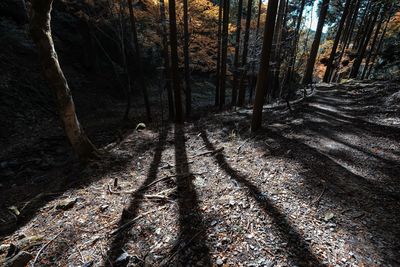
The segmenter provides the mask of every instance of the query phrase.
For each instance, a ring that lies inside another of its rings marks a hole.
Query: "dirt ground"
[[[121,141],[107,145],[107,155],[86,165],[67,164],[32,179],[29,183],[4,185],[0,187],[2,201],[0,227],[2,242],[0,249],[3,259],[11,244],[32,254],[36,266],[339,266],[400,266],[400,186],[398,181],[400,172],[400,133],[398,85],[387,82],[351,82],[340,85],[319,84],[311,97],[293,105],[293,113],[284,106],[269,106],[265,108],[264,130],[250,135],[249,124],[252,110],[244,109],[223,112],[181,125],[150,125],[142,131],[130,130]]]

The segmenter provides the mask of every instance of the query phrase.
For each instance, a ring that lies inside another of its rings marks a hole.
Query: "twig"
[[[213,155],[223,151],[224,149],[223,147],[212,151],[208,151],[195,155],[190,158],[193,158],[203,156],[209,154]]]
[[[316,205],[317,206],[318,206],[321,199],[326,190],[326,185],[327,184],[323,183],[323,189],[319,196],[311,202]]]
[[[166,208],[168,206],[163,206],[163,207],[156,209],[151,210],[147,212],[141,214],[121,226],[115,230],[110,233],[111,237],[112,236],[116,234],[130,226],[136,221],[147,215],[156,211],[159,211]]]
[[[63,230],[60,232],[45,244],[41,247],[36,256],[31,266],[34,267],[34,266],[36,263],[41,253],[43,252],[46,247],[50,245],[50,243],[51,243],[65,230]]]
[[[239,153],[241,149],[246,143],[254,138],[254,135],[253,137],[247,138],[237,149],[237,153]]]
[[[194,235],[193,235],[191,239],[181,247],[179,248],[171,255],[165,260],[165,264],[163,261],[163,266],[170,262],[178,253],[189,245],[201,232],[199,232]]]

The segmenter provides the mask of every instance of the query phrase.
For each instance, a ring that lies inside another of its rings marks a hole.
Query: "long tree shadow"
[[[246,177],[241,174],[230,166],[222,153],[215,153],[215,159],[219,167],[225,171],[228,175],[244,186],[247,187],[252,197],[257,203],[272,220],[280,234],[286,239],[288,246],[288,258],[294,262],[298,266],[324,266],[313,253],[310,249],[308,245],[299,233],[288,221],[285,215],[267,198],[262,193],[255,185],[246,179]],[[216,152],[214,145],[210,141],[205,130],[201,128],[200,132],[204,143],[208,150]]]
[[[148,171],[147,176],[145,180],[142,184],[131,196],[131,200],[128,208],[124,209],[118,224],[121,230],[117,232],[107,253],[107,266],[114,266],[114,263],[118,256],[122,254],[124,245],[126,244],[130,237],[130,231],[134,225],[133,223],[128,225],[126,223],[138,216],[140,206],[144,199],[144,196],[148,188],[148,185],[154,181],[157,177],[158,172],[160,163],[161,163],[162,153],[164,150],[167,138],[168,133],[168,129],[162,129],[159,135],[159,139],[156,146],[153,158]]]
[[[177,193],[179,209],[179,214],[180,234],[176,243],[180,244],[171,251],[172,255],[177,255],[175,261],[178,266],[194,266],[200,264],[200,266],[212,266],[211,262],[209,249],[207,245],[206,231],[207,229],[201,212],[199,207],[198,198],[195,187],[192,181],[193,177],[190,173],[188,160],[185,143],[184,129],[182,125],[176,124],[175,127],[174,137],[175,145],[175,160],[177,179]]]

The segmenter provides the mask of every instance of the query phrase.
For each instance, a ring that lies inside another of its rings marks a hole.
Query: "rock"
[[[3,264],[2,266],[5,267],[25,267],[32,258],[33,260],[33,255],[25,251],[20,251],[18,254],[11,258],[6,260]]]
[[[125,266],[129,263],[130,257],[130,256],[127,252],[123,252],[115,261],[115,265],[118,266]]]
[[[139,125],[138,123],[135,129],[136,131],[140,131],[145,129],[146,127],[147,126],[143,123],[139,123]]]
[[[109,205],[101,205],[99,209],[100,209],[101,212],[103,212],[108,209]]]
[[[69,198],[69,199],[64,200],[57,204],[56,209],[59,210],[65,210],[63,211],[70,209],[74,206],[77,201],[77,199],[73,199]]]
[[[222,266],[224,262],[223,261],[221,258],[218,258],[216,261],[216,265],[218,266]]]
[[[324,218],[324,219],[326,222],[334,218],[336,216],[331,212],[329,211],[325,213]]]

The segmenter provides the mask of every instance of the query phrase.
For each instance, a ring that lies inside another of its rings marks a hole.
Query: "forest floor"
[[[15,185],[9,188],[1,187],[2,212],[12,218],[8,221],[1,217],[2,242],[0,254],[16,254],[12,245],[33,255],[36,266],[215,266],[400,266],[400,260],[400,113],[400,86],[389,82],[350,82],[342,85],[318,84],[312,96],[294,105],[292,113],[284,106],[266,107],[264,117],[264,129],[256,134],[249,133],[251,110],[241,109],[208,116],[181,126],[169,124],[157,128],[150,125],[142,131],[131,130],[120,142],[108,146],[106,156],[85,166],[71,165],[36,178],[29,184]]]

